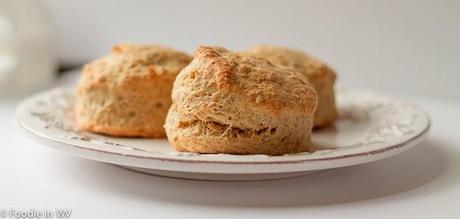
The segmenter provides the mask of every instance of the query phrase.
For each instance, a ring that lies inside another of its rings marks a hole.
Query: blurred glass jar
[[[43,88],[49,86],[55,77],[56,65],[52,35],[46,19],[46,15],[40,1],[36,0],[0,0],[0,97],[23,95]]]

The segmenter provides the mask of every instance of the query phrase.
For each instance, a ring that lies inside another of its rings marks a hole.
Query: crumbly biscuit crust
[[[315,115],[315,127],[323,127],[331,124],[336,120],[337,114],[335,103],[334,86],[336,78],[335,72],[322,62],[299,51],[280,47],[265,45],[261,45],[252,48],[242,53],[249,55],[253,55],[267,59],[274,64],[280,66],[290,68],[306,76],[311,82],[318,94],[318,106]]]
[[[247,56],[232,52],[220,47],[201,46],[195,52],[193,61],[185,68],[181,72],[175,81],[172,96],[173,104],[169,112],[165,126],[169,141],[176,150],[205,153],[256,154],[269,154],[276,155],[304,151],[308,150],[313,115],[317,102],[317,95],[312,86],[304,76],[292,70],[275,66],[265,59]]]
[[[190,56],[166,47],[151,45],[137,45],[121,44],[113,47],[111,53],[84,66],[81,72],[81,77],[76,89],[75,119],[79,129],[116,136],[138,137],[151,137],[158,138],[165,137],[165,132],[163,126],[167,112],[171,104],[171,89],[176,76],[191,60]]]

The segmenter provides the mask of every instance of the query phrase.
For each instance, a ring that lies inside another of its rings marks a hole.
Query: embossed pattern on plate
[[[334,126],[314,131],[313,136],[314,147],[308,152],[278,156],[253,155],[202,154],[177,152],[172,149],[166,139],[117,138],[74,130],[72,113],[73,95],[69,89],[54,89],[33,96],[23,101],[18,107],[16,116],[20,125],[39,140],[60,150],[82,157],[105,162],[134,167],[168,171],[241,174],[248,173],[274,173],[308,171],[340,167],[369,162],[391,156],[406,150],[410,147],[416,145],[428,131],[430,123],[428,116],[412,105],[383,95],[379,95],[364,91],[345,89],[337,90],[337,104],[339,112],[339,118]]]

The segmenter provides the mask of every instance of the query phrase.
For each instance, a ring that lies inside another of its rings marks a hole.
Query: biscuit
[[[147,137],[160,138],[165,137],[165,132],[163,127],[166,115],[171,103],[171,92],[173,83],[180,70],[190,63],[191,57],[185,54],[166,47],[151,45],[133,45],[121,44],[113,47],[111,53],[84,66],[81,72],[81,77],[76,88],[76,97],[74,110],[77,129],[115,136],[132,137]]]
[[[336,78],[336,74],[325,64],[316,59],[305,54],[299,51],[275,46],[262,45],[254,47],[244,52],[246,54],[250,54],[267,59],[274,64],[277,65],[294,69],[296,71],[301,73],[307,77],[314,87],[318,94],[318,106],[316,112],[315,112],[314,127],[323,127],[334,123],[337,117],[337,113],[335,104],[334,85]]]
[[[173,147],[178,151],[204,153],[249,154],[256,154],[279,155],[307,151],[311,144],[310,138],[314,112],[317,104],[317,95],[313,87],[304,76],[290,69],[277,67],[265,59],[249,56],[244,56],[219,47],[200,46],[194,53],[194,58],[190,64],[179,73],[173,86],[172,97],[173,104],[170,109],[166,120],[165,127],[168,139]]]

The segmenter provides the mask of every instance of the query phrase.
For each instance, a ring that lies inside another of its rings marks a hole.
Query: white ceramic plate
[[[17,108],[17,121],[27,132],[46,145],[83,158],[115,164],[131,169],[148,173],[181,178],[215,180],[253,180],[282,178],[307,174],[317,171],[366,163],[389,157],[402,152],[418,144],[428,132],[430,124],[429,117],[414,106],[392,98],[364,91],[341,89],[337,91],[337,103],[339,111],[339,118],[333,127],[313,131],[313,142],[315,146],[310,153],[289,154],[282,156],[250,155],[204,154],[175,152],[170,146],[166,139],[117,138],[73,130],[72,110],[73,96],[71,91],[64,89],[55,89],[43,92],[26,99]]]

